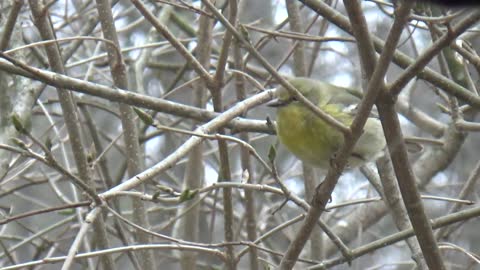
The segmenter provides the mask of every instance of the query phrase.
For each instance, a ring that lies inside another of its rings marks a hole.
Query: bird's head
[[[293,86],[306,98],[313,103],[317,104],[321,97],[321,86],[319,81],[301,77],[298,77],[287,80]],[[280,107],[285,106],[294,102],[298,102],[296,96],[294,95],[283,86],[279,86],[276,91],[276,99],[269,103],[268,102],[268,106],[273,107]]]

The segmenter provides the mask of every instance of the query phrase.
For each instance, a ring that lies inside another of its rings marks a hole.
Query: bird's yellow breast
[[[289,104],[289,105],[279,108],[277,112],[277,129],[278,135],[281,141],[287,148],[290,151],[301,160],[318,167],[327,167],[331,156],[343,143],[343,135],[311,112],[309,109],[300,104]],[[343,113],[339,111],[336,105],[325,105],[322,109],[341,121],[345,119]]]

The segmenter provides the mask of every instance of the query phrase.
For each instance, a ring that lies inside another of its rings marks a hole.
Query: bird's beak
[[[266,105],[270,107],[281,107],[287,105],[287,104],[288,103],[283,100],[281,100],[277,98],[278,99],[275,99],[267,103]]]
[[[270,107],[276,108],[286,106],[284,105],[289,105],[287,104],[291,102],[288,100],[284,100],[277,98],[267,103],[267,106]]]
[[[281,99],[278,98],[278,91],[278,87],[276,90],[276,94],[277,98],[274,99],[267,103],[266,104],[267,106],[276,108],[279,107],[287,106],[290,101],[289,100]]]

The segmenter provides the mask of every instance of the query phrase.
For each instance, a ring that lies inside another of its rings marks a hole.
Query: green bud
[[[198,190],[193,190],[185,189],[181,194],[179,198],[180,202],[182,203],[186,201],[190,200],[194,198],[198,192]]]
[[[250,43],[251,43],[251,41],[248,30],[247,29],[243,24],[240,24],[239,27],[240,32],[244,39]]]
[[[160,190],[162,192],[168,193],[169,194],[173,194],[175,191],[170,187],[162,185],[156,185],[156,188]]]
[[[28,146],[21,140],[17,138],[11,138],[10,140],[16,145],[21,148],[25,150],[28,150]]]
[[[271,163],[273,163],[276,157],[276,150],[274,146],[272,145],[271,145],[268,152],[268,158]]]
[[[27,131],[24,126],[19,116],[15,113],[14,112],[11,116],[11,119],[14,126],[17,131],[22,134],[25,134]]]
[[[45,147],[49,150],[51,151],[53,145],[52,140],[50,137],[47,137],[45,141]]]
[[[135,112],[144,123],[149,126],[153,125],[154,121],[151,115],[140,109],[133,107],[133,109]]]
[[[156,201],[159,197],[161,193],[159,192],[161,191],[156,191],[152,196],[152,201]]]

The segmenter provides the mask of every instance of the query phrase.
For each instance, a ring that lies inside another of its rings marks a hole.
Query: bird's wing
[[[348,88],[336,87],[332,90],[338,91],[336,95],[331,95],[331,97],[328,101],[329,104],[341,104],[344,108],[342,111],[353,116],[355,116],[358,111],[358,105],[363,97],[363,93],[357,90]],[[374,106],[369,117],[378,118],[378,112]]]
[[[360,91],[352,89],[340,87],[333,87],[330,89],[331,93],[329,93],[330,98],[328,99],[327,103],[332,104],[341,104],[345,106],[348,106],[353,104],[357,104],[360,102],[363,95]]]

